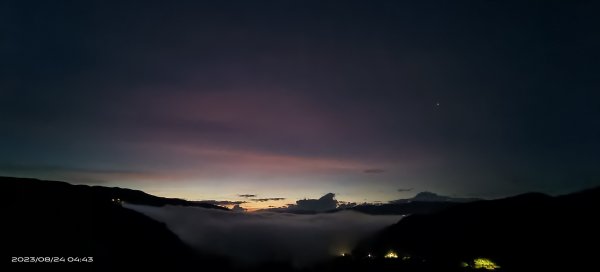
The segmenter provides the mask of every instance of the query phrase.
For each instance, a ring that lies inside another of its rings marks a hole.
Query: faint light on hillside
[[[501,267],[491,260],[486,258],[477,258],[473,260],[473,265],[471,266],[475,269],[480,269],[493,270],[501,268]]]
[[[397,252],[396,254],[394,251],[390,251],[383,257],[386,258],[390,259],[394,259],[398,258]]]

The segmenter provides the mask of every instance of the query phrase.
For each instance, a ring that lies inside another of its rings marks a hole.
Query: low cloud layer
[[[263,198],[251,199],[252,201],[259,202],[276,201],[284,200],[287,198],[275,197],[273,198]]]
[[[248,198],[256,197],[258,195],[254,194],[238,194],[239,197]]]
[[[235,201],[217,200],[200,200],[202,201],[198,201],[198,203],[202,203],[216,205],[221,206],[238,205],[243,204],[248,202],[246,201]]]
[[[239,212],[244,212],[248,210],[244,208],[239,205],[234,205],[231,209],[232,211]]]
[[[307,215],[300,215],[284,213],[259,212],[255,213],[242,213],[201,208],[176,206],[154,207],[128,204],[124,204],[125,207],[142,213],[158,221],[164,222],[168,227],[184,241],[198,250],[214,253],[230,257],[242,264],[256,264],[269,261],[290,261],[296,266],[305,266],[313,263],[351,250],[359,240],[377,231],[398,221],[402,216],[376,216],[363,214],[351,211],[345,211],[334,213]]]

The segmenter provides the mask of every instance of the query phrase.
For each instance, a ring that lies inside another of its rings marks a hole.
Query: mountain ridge
[[[20,178],[0,176],[0,183],[15,182],[20,183],[18,184],[9,185],[15,189],[25,186],[41,186],[45,187],[54,186],[62,187],[69,186],[74,186],[77,188],[88,189],[102,198],[113,201],[125,201],[132,204],[155,206],[173,205],[198,207],[225,210],[230,210],[221,206],[176,198],[170,198],[155,196],[139,190],[117,187],[110,187],[94,185],[93,186],[80,184],[71,184],[67,182],[59,181],[52,181],[29,178]],[[2,184],[5,186],[8,184]]]
[[[599,241],[598,232],[600,228],[598,212],[600,205],[600,187],[559,196],[551,196],[540,193],[528,193],[496,200],[484,200],[460,204],[433,213],[412,215],[385,229],[356,247],[352,254],[360,255],[371,254],[382,256],[391,249],[401,256],[409,256],[415,259],[436,263],[442,268],[459,268],[459,264],[464,263],[479,257],[487,257],[496,261],[507,271],[536,271],[557,268],[592,267],[594,258],[581,242],[597,245]]]

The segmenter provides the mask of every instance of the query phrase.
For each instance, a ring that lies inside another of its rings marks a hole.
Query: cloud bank
[[[284,213],[259,212],[255,213],[243,213],[191,207],[172,206],[156,207],[128,204],[124,204],[124,207],[137,211],[165,224],[185,242],[198,250],[211,252],[229,257],[243,265],[251,265],[271,261],[289,261],[297,267],[302,267],[351,250],[359,240],[387,226],[397,222],[402,216],[376,216],[363,214],[351,211],[345,211],[334,213],[307,215],[300,215]]]
[[[238,194],[239,197],[248,198],[256,197],[258,195],[254,194]]]
[[[274,198],[263,198],[251,199],[252,201],[259,202],[276,201],[284,200],[287,198],[276,197],[272,197]]]
[[[318,199],[304,199],[296,201],[296,204],[292,204],[287,207],[284,211],[307,211],[318,212],[331,211],[337,208],[338,201],[334,198],[336,194],[329,193]]]
[[[236,201],[218,200],[202,200],[196,202],[201,203],[216,205],[221,206],[238,205],[243,204],[248,202],[244,201]]]

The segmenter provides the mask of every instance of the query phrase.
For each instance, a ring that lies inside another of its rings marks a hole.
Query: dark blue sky
[[[289,200],[335,192],[342,201],[384,201],[411,195],[397,189],[412,188],[454,195],[493,197],[528,191],[559,193],[600,185],[600,41],[598,4],[593,1],[3,1],[0,7],[1,34],[0,47],[0,174],[65,180],[73,182],[138,188],[156,194],[189,198],[237,200],[237,194],[256,194],[264,198],[283,197]]]

